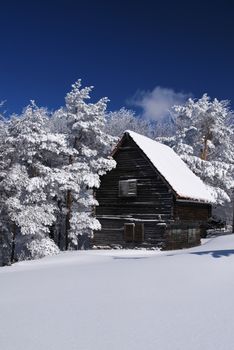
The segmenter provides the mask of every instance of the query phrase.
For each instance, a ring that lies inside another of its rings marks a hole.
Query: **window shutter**
[[[134,230],[135,224],[133,223],[127,223],[125,224],[124,225],[124,240],[127,242],[133,242],[134,238]]]
[[[137,184],[135,180],[131,181],[128,181],[128,196],[136,196]]]
[[[119,194],[121,197],[125,197],[128,196],[128,182],[126,181],[119,181]]]
[[[135,231],[134,240],[135,242],[139,242],[139,243],[144,241],[144,224],[142,223],[139,223],[135,224]]]

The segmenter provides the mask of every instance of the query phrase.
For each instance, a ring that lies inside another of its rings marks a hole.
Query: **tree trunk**
[[[208,130],[204,138],[204,142],[202,152],[201,150],[201,155],[200,157],[201,159],[206,161],[208,157],[208,141],[211,140],[212,136],[211,132],[209,131],[211,130]]]
[[[57,220],[57,228],[56,232],[57,236],[57,244],[59,248],[60,249],[61,249],[61,245],[62,229],[63,225],[62,224],[63,217],[62,210],[62,204],[61,200],[58,200],[57,203],[59,210],[59,212]]]
[[[68,236],[70,228],[71,209],[72,207],[72,191],[70,190],[68,190],[66,196],[66,211],[65,228],[65,250],[69,249],[68,248],[68,245],[69,241]],[[75,137],[74,140],[73,148],[75,148],[76,150],[77,142],[77,137]],[[70,166],[73,162],[73,156],[70,155],[69,158],[69,164]]]
[[[71,209],[72,205],[72,195],[71,190],[69,190],[67,191],[66,202],[66,210],[67,210],[65,222],[65,250],[69,249],[68,248],[68,235],[70,228]]]
[[[15,242],[17,230],[16,224],[14,222],[12,225],[12,239],[11,254],[11,263],[14,263],[15,261]]]

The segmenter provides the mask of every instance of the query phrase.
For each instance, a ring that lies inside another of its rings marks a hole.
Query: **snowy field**
[[[30,262],[22,262],[10,267],[0,267],[0,350],[7,350],[146,350],[231,350],[234,346],[234,234],[205,240],[203,246],[185,250],[165,252],[149,251],[91,251],[62,253],[57,256]]]

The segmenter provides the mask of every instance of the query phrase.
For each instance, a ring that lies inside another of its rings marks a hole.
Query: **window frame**
[[[128,179],[126,180],[119,180],[118,185],[118,196],[121,198],[126,198],[137,197],[137,180],[135,179]],[[124,185],[128,185],[127,187],[127,191],[120,187]],[[134,184],[134,189],[130,188],[131,183],[132,184]]]

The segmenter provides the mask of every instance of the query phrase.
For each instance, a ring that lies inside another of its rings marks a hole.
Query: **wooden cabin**
[[[137,246],[146,247],[161,247],[167,249],[173,249],[194,246],[200,244],[200,237],[211,215],[211,207],[212,197],[204,183],[194,174],[174,151],[169,147],[131,131],[126,131],[112,154],[117,164],[116,168],[101,177],[101,186],[96,192],[96,198],[100,204],[96,208],[96,216],[101,223],[102,230],[94,232],[93,245],[99,247],[133,247]]]

